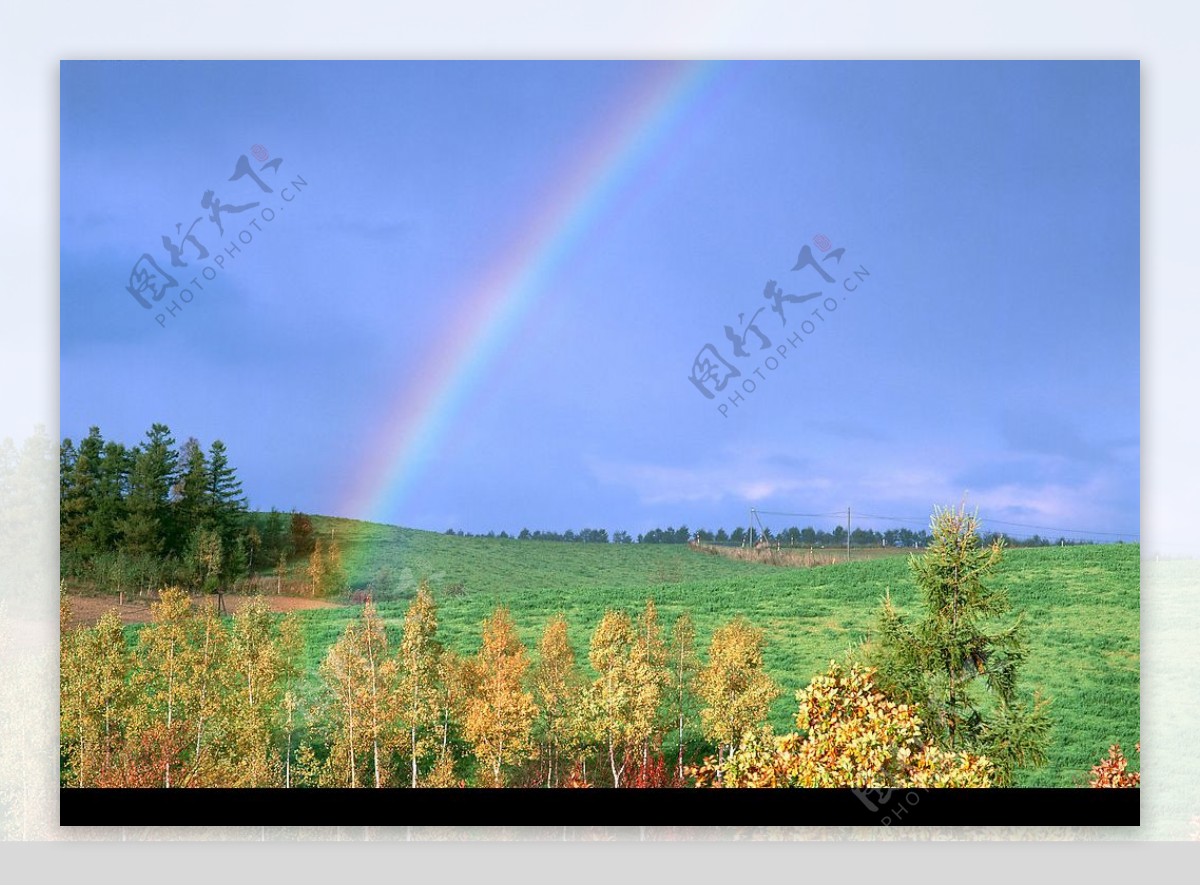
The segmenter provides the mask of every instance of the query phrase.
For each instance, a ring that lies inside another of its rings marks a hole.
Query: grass
[[[796,569],[713,556],[678,545],[608,545],[456,537],[367,523],[318,518],[314,524],[325,537],[334,534],[345,553],[351,587],[372,589],[381,612],[397,638],[404,611],[419,579],[428,578],[439,607],[439,638],[465,655],[478,648],[481,622],[500,604],[509,607],[524,642],[534,648],[547,619],[561,611],[568,617],[572,642],[585,665],[589,635],[607,608],[638,610],[653,597],[665,626],[684,610],[693,616],[702,650],[717,625],[741,613],[766,633],[765,666],[785,691],[772,708],[771,720],[777,730],[792,729],[796,691],[867,636],[886,590],[902,612],[917,613],[920,601],[904,557],[887,557]],[[1139,546],[1110,545],[1008,550],[995,581],[1008,590],[1014,610],[1024,610],[1029,642],[1023,685],[1051,698],[1055,723],[1047,766],[1018,774],[1018,785],[1071,787],[1085,785],[1090,768],[1114,742],[1123,745],[1136,769],[1140,764],[1131,749],[1139,737]],[[297,613],[306,639],[306,667],[314,682],[318,662],[358,611],[357,606]]]

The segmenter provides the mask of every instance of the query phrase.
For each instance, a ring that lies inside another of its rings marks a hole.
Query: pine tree
[[[157,558],[169,553],[169,542],[173,536],[170,508],[170,494],[175,482],[178,460],[168,426],[155,423],[147,433],[147,439],[134,452],[127,499],[127,513],[122,526],[125,550],[135,556]]]
[[[1010,611],[1007,595],[1001,588],[985,583],[995,572],[1003,556],[1002,538],[987,546],[980,544],[978,517],[962,508],[936,510],[931,523],[932,541],[923,555],[910,557],[910,565],[926,610],[920,620],[910,625],[896,611],[889,596],[884,601],[875,656],[880,684],[889,695],[920,707],[932,737],[950,750],[985,754],[996,766],[996,783],[1010,784],[1016,767],[1044,765],[1050,722],[1044,700],[1027,701],[1019,689],[1018,672],[1027,652],[1021,615],[1005,626],[996,623]]]
[[[105,444],[100,466],[88,540],[89,547],[96,551],[113,552],[121,547],[121,527],[127,512],[126,500],[133,460],[131,454],[123,444],[109,440]]]
[[[210,447],[208,462],[209,485],[208,490],[213,522],[227,549],[232,550],[243,523],[247,505],[240,481],[237,477],[235,469],[230,465],[226,448],[222,440],[215,440]]]
[[[104,442],[98,427],[93,426],[76,450],[69,439],[63,441],[60,457],[60,467],[63,472],[60,491],[60,544],[63,550],[88,556],[101,552],[93,546],[92,523],[99,500]]]
[[[214,509],[211,497],[208,463],[203,450],[197,440],[193,437],[185,441],[180,452],[180,473],[174,488],[174,503],[177,530],[181,537],[181,543],[193,541],[196,534],[203,529],[215,528]]]

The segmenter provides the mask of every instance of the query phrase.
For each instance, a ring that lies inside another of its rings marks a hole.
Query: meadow
[[[336,537],[344,553],[350,588],[360,596],[369,589],[397,639],[406,607],[420,579],[428,580],[438,605],[439,639],[460,653],[471,654],[479,647],[481,622],[499,605],[509,607],[523,641],[533,650],[548,619],[561,611],[569,621],[571,641],[585,669],[589,637],[606,609],[640,610],[648,598],[654,599],[664,626],[685,610],[694,618],[701,651],[718,625],[741,613],[766,633],[765,665],[784,691],[771,708],[771,721],[778,732],[794,728],[795,694],[834,659],[843,660],[870,635],[886,591],[903,614],[919,612],[920,602],[905,556],[879,556],[808,568],[788,568],[715,556],[680,545],[614,545],[460,537],[353,521],[316,518],[313,523],[324,538]],[[1017,774],[1019,786],[1086,786],[1089,769],[1117,742],[1127,751],[1134,769],[1141,767],[1132,747],[1139,739],[1139,548],[1136,544],[1009,549],[994,581],[1008,590],[1014,612],[1023,611],[1028,635],[1028,654],[1022,683],[1051,699],[1054,729],[1046,767]],[[305,641],[305,667],[314,691],[319,662],[361,607],[349,603],[345,607],[297,612]]]

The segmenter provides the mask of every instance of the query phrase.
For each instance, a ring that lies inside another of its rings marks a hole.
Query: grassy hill
[[[796,693],[835,658],[841,658],[871,630],[882,596],[888,589],[901,612],[919,609],[919,597],[904,557],[888,557],[806,569],[788,569],[695,552],[682,545],[607,545],[458,537],[347,520],[315,518],[315,527],[325,538],[335,535],[343,550],[352,588],[370,587],[396,637],[409,598],[422,577],[429,581],[439,605],[439,637],[452,648],[467,654],[478,648],[481,622],[498,604],[509,607],[523,639],[532,649],[549,617],[563,611],[570,623],[572,641],[584,665],[590,635],[606,608],[640,609],[647,598],[655,599],[664,626],[685,610],[694,617],[702,650],[717,625],[741,613],[766,632],[765,663],[785,692],[773,707],[771,719],[777,730],[792,729]],[[1030,642],[1024,682],[1053,699],[1051,711],[1056,722],[1047,767],[1019,775],[1018,784],[1033,786],[1081,786],[1090,768],[1118,741],[1130,754],[1139,734],[1139,547],[1133,544],[1008,550],[995,582],[1008,589],[1014,609],[1025,611]],[[305,633],[308,669],[314,680],[318,662],[358,609],[351,607],[297,613]]]

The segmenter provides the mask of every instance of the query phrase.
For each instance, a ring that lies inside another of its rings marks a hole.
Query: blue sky
[[[98,424],[106,437],[134,443],[154,420],[168,423],[178,439],[225,440],[253,506],[372,518],[428,529],[494,530],[745,525],[749,508],[809,514],[854,511],[924,520],[933,506],[965,500],[987,520],[1125,534],[1139,529],[1139,76],[1137,63],[730,63],[706,66],[698,88],[627,167],[575,246],[552,265],[498,359],[480,362],[477,383],[442,413],[445,430],[427,458],[366,512],[347,512],[348,488],[390,446],[383,416],[420,393],[439,354],[454,353],[456,329],[482,270],[497,264],[647,81],[693,73],[680,63],[69,63],[62,64],[61,431],[76,439]],[[187,245],[182,285],[269,203],[278,213],[163,327],[125,291],[133,264],[144,251],[175,276],[160,238],[200,216],[207,189],[227,204],[261,207],[223,216],[224,237],[206,217],[193,230],[211,252],[204,261]],[[717,409],[827,296],[838,306],[725,416]],[[695,356],[709,342],[743,374],[709,401],[688,380]],[[738,359],[722,329],[763,307],[757,323],[773,345]],[[255,144],[283,162],[261,173],[271,198],[246,179],[226,181]],[[769,278],[790,294],[824,293],[811,303],[786,305],[787,328],[761,295]],[[811,269],[791,270],[806,243],[838,282],[825,285]],[[852,294],[838,286],[857,267],[871,272]],[[298,176],[308,183],[283,204],[278,186]],[[812,240],[818,233],[845,250],[839,263]],[[775,517],[775,525],[839,522]]]

